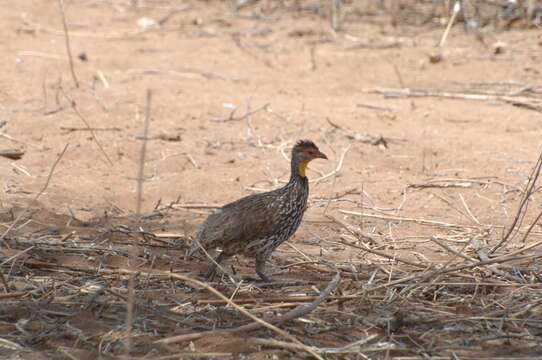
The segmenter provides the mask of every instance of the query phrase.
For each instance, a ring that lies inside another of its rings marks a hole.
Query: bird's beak
[[[327,160],[328,158],[324,153],[320,152],[318,158],[326,159]]]

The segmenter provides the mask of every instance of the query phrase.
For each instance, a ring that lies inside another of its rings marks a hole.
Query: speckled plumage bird
[[[210,250],[218,247],[223,250],[215,260],[217,264],[234,255],[239,254],[255,258],[255,263],[256,272],[265,283],[270,281],[264,271],[266,261],[275,249],[294,234],[300,223],[306,208],[309,191],[309,184],[305,173],[308,164],[311,160],[319,158],[327,159],[326,155],[320,151],[312,141],[302,140],[295,144],[292,150],[291,163],[291,176],[289,181],[284,187],[268,192],[250,195],[228,204],[218,209],[203,222],[196,233],[193,240],[189,255],[193,255],[201,249]],[[207,275],[212,276],[217,268],[213,263]]]

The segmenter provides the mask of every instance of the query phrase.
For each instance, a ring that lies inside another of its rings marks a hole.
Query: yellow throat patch
[[[299,163],[298,172],[299,170],[299,175],[302,177],[306,177],[306,169],[308,165],[308,161],[304,161]]]

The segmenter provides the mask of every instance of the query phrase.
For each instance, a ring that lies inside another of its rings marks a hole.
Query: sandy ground
[[[38,204],[40,225],[54,224],[62,229],[74,218],[83,222],[108,215],[132,216],[136,209],[136,183],[144,121],[146,90],[152,90],[151,119],[147,147],[142,213],[149,214],[156,206],[176,202],[169,215],[148,227],[189,237],[207,213],[207,208],[182,208],[186,204],[220,205],[253,192],[276,188],[289,178],[289,148],[299,139],[312,139],[331,159],[312,163],[308,175],[313,181],[309,211],[292,243],[305,254],[341,261],[358,256],[351,248],[320,243],[340,230],[326,215],[332,215],[378,238],[387,253],[421,261],[446,260],[450,254],[428,241],[429,236],[449,236],[455,232],[445,227],[424,226],[415,221],[391,222],[377,216],[402,217],[455,224],[485,232],[485,240],[494,245],[514,216],[521,192],[540,150],[541,112],[490,97],[494,94],[519,94],[530,99],[540,98],[540,87],[542,35],[539,30],[483,30],[483,40],[454,26],[442,51],[443,61],[430,62],[444,27],[390,27],[387,17],[370,15],[377,4],[362,2],[348,6],[366,11],[349,13],[340,32],[332,32],[326,19],[309,9],[314,2],[302,2],[307,9],[295,11],[267,2],[234,12],[223,2],[142,1],[148,6],[132,7],[128,1],[65,1],[78,89],[70,73],[57,2],[3,0],[0,42],[0,114],[2,122],[0,148],[21,148],[26,152],[19,161],[0,157],[1,199],[3,209],[25,206],[43,188],[51,167],[66,144],[70,144]],[[486,101],[434,97],[385,97],[376,90],[405,88],[488,95]],[[288,262],[288,254],[298,254],[285,245],[275,254],[271,267]],[[142,19],[161,22],[157,27],[141,28]],[[246,275],[252,275],[250,262],[238,259]],[[374,216],[347,215],[340,210],[363,212]],[[493,45],[502,41],[502,52],[495,53]],[[202,270],[205,264],[194,264],[193,272]],[[529,212],[526,223],[535,216]]]

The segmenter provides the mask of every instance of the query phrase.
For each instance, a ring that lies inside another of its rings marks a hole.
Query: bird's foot
[[[207,281],[211,282],[214,281],[218,273],[217,267],[215,266],[211,266],[208,271],[207,271],[203,274],[203,278]]]
[[[257,273],[261,279],[264,283],[271,283],[272,281],[266,274],[260,271],[257,271]]]

